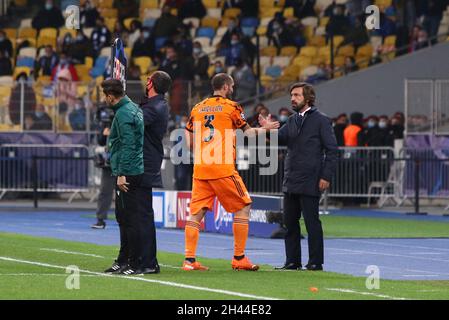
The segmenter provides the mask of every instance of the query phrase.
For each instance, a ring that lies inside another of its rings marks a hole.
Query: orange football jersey
[[[234,174],[236,170],[235,165],[236,154],[235,145],[235,130],[244,127],[247,123],[242,107],[233,101],[220,96],[212,96],[195,105],[191,112],[190,118],[186,126],[186,130],[192,132],[194,136],[194,146],[193,150],[194,158],[194,178],[204,180],[221,178],[230,176]]]

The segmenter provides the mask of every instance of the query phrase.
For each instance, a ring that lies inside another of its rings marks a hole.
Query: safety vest
[[[350,125],[346,128],[345,129],[343,134],[344,136],[344,142],[345,146],[351,147],[355,147],[358,146],[358,134],[361,130],[361,128],[359,126],[355,125]]]

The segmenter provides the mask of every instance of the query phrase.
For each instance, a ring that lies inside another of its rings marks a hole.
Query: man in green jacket
[[[144,190],[141,186],[144,171],[143,156],[143,145],[144,127],[142,110],[126,96],[121,81],[114,79],[107,79],[101,85],[103,90],[105,102],[114,110],[115,114],[107,144],[110,152],[110,163],[113,176],[117,177],[116,201],[115,208],[116,218],[119,225],[121,246],[118,257],[112,266],[104,272],[128,275],[141,274],[140,261],[142,248],[141,244],[140,217],[141,212],[139,202],[146,198],[143,194]]]

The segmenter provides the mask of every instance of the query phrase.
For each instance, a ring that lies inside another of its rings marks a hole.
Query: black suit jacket
[[[139,106],[142,108],[144,120],[144,143],[143,147],[144,151],[144,176],[142,186],[147,188],[154,187],[162,187],[161,166],[164,155],[164,150],[162,142],[164,136],[167,130],[169,107],[164,95],[158,95],[151,98],[145,97]]]
[[[302,194],[313,196],[320,196],[319,184],[319,180],[323,179],[330,182],[335,171],[338,151],[338,147],[330,119],[315,108],[311,108],[305,115],[301,125],[299,127],[296,119],[299,115],[296,113],[289,117],[288,121],[279,129],[279,141],[281,145],[287,145],[287,154],[285,159],[283,187],[283,192]]]

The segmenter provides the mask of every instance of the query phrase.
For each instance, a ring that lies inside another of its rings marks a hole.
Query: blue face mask
[[[223,72],[223,68],[221,67],[216,67],[215,70],[216,73],[222,73]]]
[[[369,121],[368,124],[368,128],[372,128],[376,126],[376,122],[373,121]]]
[[[40,111],[36,111],[35,113],[36,117],[41,118],[44,114],[44,113]]]
[[[279,121],[282,122],[286,122],[288,120],[288,116],[286,115],[282,115],[279,117]]]
[[[51,10],[53,7],[53,5],[48,3],[45,5],[46,10]]]

